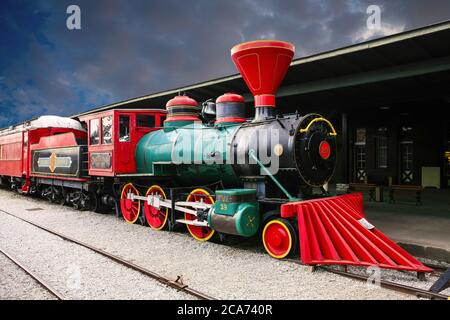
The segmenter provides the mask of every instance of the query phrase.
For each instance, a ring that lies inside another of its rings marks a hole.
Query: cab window
[[[99,144],[100,137],[99,136],[99,119],[92,119],[94,120],[90,120],[90,143],[91,145],[95,145]]]
[[[102,117],[102,144],[111,144],[112,142],[112,116]]]
[[[141,128],[154,128],[155,126],[155,119],[153,115],[147,115],[137,114],[136,117],[136,127]]]
[[[119,118],[119,141],[122,142],[126,142],[130,141],[130,116],[126,115],[121,115]]]

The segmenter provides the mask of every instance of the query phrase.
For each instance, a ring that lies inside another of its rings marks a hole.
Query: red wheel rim
[[[288,228],[282,221],[277,220],[273,220],[267,223],[263,231],[263,243],[266,250],[272,257],[280,259],[286,257],[289,253],[292,247],[292,238]]]
[[[188,230],[192,236],[196,239],[200,241],[206,241],[210,239],[214,233],[214,230],[208,227],[196,226],[191,225],[187,225]],[[190,193],[186,200],[186,201],[191,202],[203,202],[209,204],[213,204],[214,200],[206,190],[202,189],[196,189]],[[195,220],[196,216],[185,212],[185,220]]]
[[[146,219],[148,224],[152,229],[159,230],[163,229],[165,227],[168,217],[168,208],[162,207],[158,209],[148,204],[148,202],[144,200],[144,211]],[[166,196],[162,188],[156,185],[150,187],[147,191],[146,196],[151,195],[159,196],[162,199],[166,199]]]
[[[130,199],[128,199],[128,194],[139,195],[139,191],[130,183],[123,187],[121,195],[120,204],[122,215],[127,222],[131,223],[135,223],[139,216],[140,210],[140,202],[137,200],[133,201]]]

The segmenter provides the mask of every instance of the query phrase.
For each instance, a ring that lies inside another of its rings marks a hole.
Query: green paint
[[[216,193],[216,195],[235,196],[246,195],[256,195],[256,190],[254,189],[226,189],[224,190],[218,190]]]
[[[260,223],[259,205],[256,199],[256,189],[227,189],[225,190],[218,190],[216,193],[216,197],[217,201],[214,205],[214,215],[220,215],[227,216],[229,220],[233,222],[234,226],[232,233],[247,237],[253,236],[258,230]],[[237,200],[231,201],[220,201],[219,195],[226,197],[236,197],[233,199],[239,199],[239,196],[253,196],[253,201],[241,201]],[[208,216],[208,223],[214,227],[211,216]]]
[[[137,145],[135,155],[137,172],[152,174],[156,176],[171,175],[179,183],[195,185],[212,183],[222,180],[225,185],[234,185],[240,183],[229,162],[231,140],[239,125],[228,126],[219,128],[207,126],[199,122],[191,123],[178,127],[168,126],[163,129],[152,132],[144,136]]]
[[[257,202],[253,203],[243,203],[239,205],[237,212],[235,215],[235,221],[236,228],[239,234],[243,236],[249,237],[254,235],[258,230],[260,224],[260,220],[259,207]]]

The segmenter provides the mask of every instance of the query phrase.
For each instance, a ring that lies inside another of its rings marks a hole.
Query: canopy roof
[[[378,39],[294,60],[277,94],[277,105],[284,111],[295,111],[294,106],[319,106],[331,108],[342,106],[369,106],[415,99],[438,98],[450,101],[448,85],[450,81],[450,20],[440,23]],[[236,74],[225,77],[169,90],[159,92],[93,109],[73,116],[77,116],[114,108],[127,108],[164,107],[166,102],[182,91],[198,101],[202,101],[212,98],[214,99],[226,92],[232,91],[243,94],[250,106],[253,102],[253,98],[240,75]]]

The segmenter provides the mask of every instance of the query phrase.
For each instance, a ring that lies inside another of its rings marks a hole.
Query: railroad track
[[[60,293],[40,277],[34,272],[23,264],[17,258],[12,256],[11,254],[0,248],[0,252],[15,264],[27,274],[33,278],[37,283],[54,296],[59,300],[64,300],[66,299],[64,295]]]
[[[449,300],[450,296],[444,295],[446,294],[436,293],[420,288],[418,288],[398,283],[380,279],[379,283],[380,287],[395,291],[400,292],[417,297],[426,298],[432,300]],[[369,277],[364,275],[354,273],[346,271],[338,270],[326,266],[320,265],[322,266],[310,266],[316,268],[332,273],[356,280],[367,282],[369,279]],[[292,259],[288,259],[288,261],[305,266],[306,266],[299,261]],[[443,266],[439,266],[435,265],[434,266],[439,267],[446,268]]]
[[[439,276],[447,270],[450,266],[438,265],[439,264],[426,263],[422,262],[424,265],[428,267],[433,269],[432,275],[433,273],[435,276]]]
[[[423,289],[405,285],[381,279],[379,283],[380,287],[411,295],[418,297],[425,298],[433,300],[449,300],[450,297],[444,294],[436,293]],[[357,274],[346,271],[342,271],[321,266],[320,268],[329,272],[340,275],[350,278],[366,282],[369,278],[366,276]]]
[[[72,243],[74,243],[80,246],[88,249],[107,258],[147,276],[167,286],[178,290],[184,292],[201,300],[217,300],[207,294],[190,287],[183,282],[181,276],[179,276],[175,279],[168,278],[120,257],[112,254],[104,250],[83,242],[36,223],[1,209],[0,212],[1,212],[20,220],[48,233],[52,234]],[[6,256],[41,284],[45,288],[57,297],[57,298],[62,300],[64,297],[51,287],[28,268],[15,259],[10,255],[1,250],[4,255]]]
[[[152,278],[163,284],[184,292],[202,300],[216,300],[213,297],[189,287],[181,281],[181,276],[176,279],[170,279],[156,273],[136,264],[91,245],[65,235],[41,225],[1,209],[0,212],[12,216],[37,228],[59,237],[65,240],[76,244],[91,250],[112,260]],[[436,293],[423,289],[409,286],[381,279],[380,286],[384,288],[419,297],[436,300],[448,300],[450,297],[444,294]],[[1,252],[36,280],[42,286],[60,300],[64,299],[64,296],[59,293],[25,266],[10,255],[0,249]],[[369,277],[351,272],[338,270],[325,266],[317,266],[317,268],[325,271],[361,281],[367,281]],[[432,264],[424,264],[434,269],[435,276],[445,271],[448,267]],[[300,261],[292,259],[286,259],[290,262],[303,265]]]

